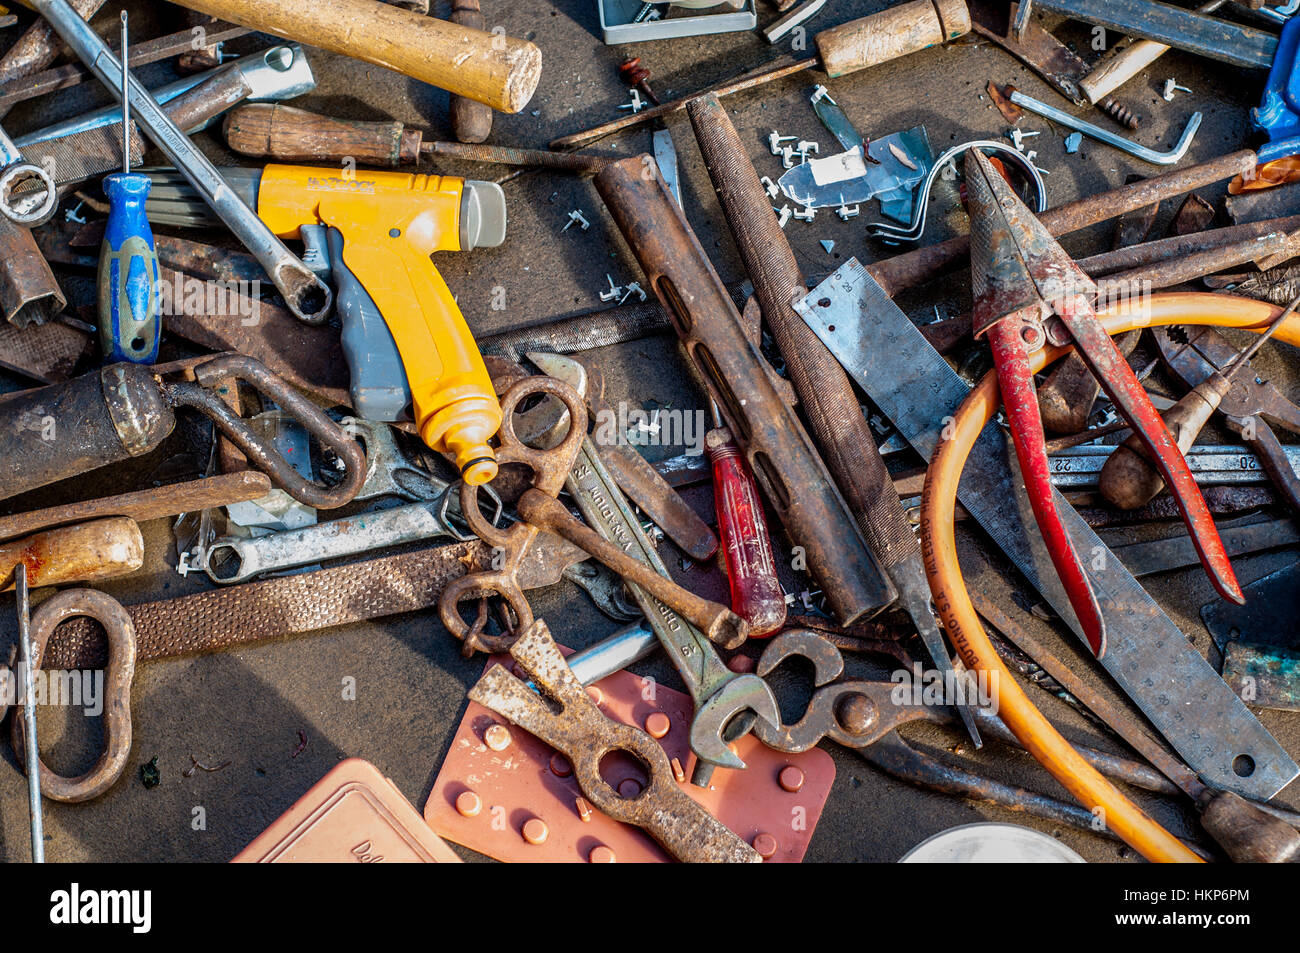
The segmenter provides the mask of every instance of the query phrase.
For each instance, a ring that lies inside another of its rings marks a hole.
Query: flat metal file
[[[1265,729],[1064,498],[1054,490],[1055,502],[1074,547],[1081,553],[1109,632],[1108,652],[1099,661],[1168,742],[1207,783],[1258,800],[1268,800],[1300,773],[1300,767]],[[853,258],[794,306],[871,399],[921,455],[928,458],[939,443],[947,419],[970,390],[857,260]],[[1036,529],[1026,496],[1013,490],[1020,478],[1010,443],[994,423],[980,434],[967,463],[958,494],[961,503],[1081,640],[1082,631]]]

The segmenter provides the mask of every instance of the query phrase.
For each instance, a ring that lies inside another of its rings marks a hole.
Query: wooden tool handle
[[[491,110],[483,104],[462,96],[453,94],[450,98],[449,116],[452,133],[458,141],[468,143],[480,143],[485,141],[490,133],[493,119]],[[452,0],[452,10],[449,18],[451,22],[479,30],[485,29],[485,21],[480,9],[479,0]]]
[[[6,590],[14,588],[14,570],[20,562],[27,566],[28,582],[30,587],[94,580],[127,574],[141,567],[143,559],[143,540],[138,524],[130,518],[114,517],[107,519],[49,530],[22,539],[0,544],[0,585]]]
[[[222,125],[229,148],[242,154],[285,161],[340,161],[350,157],[363,164],[393,167],[418,160],[422,136],[419,131],[406,132],[401,122],[372,122],[337,119],[282,105],[265,103],[243,105],[230,112]]]
[[[816,34],[815,40],[824,71],[833,78],[868,67],[960,37],[971,30],[971,19],[964,0],[913,0]]]
[[[537,86],[541,68],[541,51],[532,43],[424,16],[374,0],[332,0],[328,4],[308,0],[183,0],[180,5],[247,27],[365,61],[415,78],[506,112],[517,113],[527,104]]]

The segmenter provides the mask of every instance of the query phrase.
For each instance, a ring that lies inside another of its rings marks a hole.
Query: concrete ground
[[[355,755],[373,761],[421,809],[483,661],[465,659],[432,610],[234,651],[142,664],[132,692],[134,736],[129,771],[113,789],[93,803],[69,806],[46,802],[47,857],[54,861],[226,861],[341,759]],[[588,180],[537,172],[506,184],[511,224],[505,246],[436,260],[475,333],[485,334],[599,306],[607,272],[621,285],[641,274]],[[538,43],[545,59],[541,85],[525,111],[496,117],[491,142],[534,147],[619,115],[629,97],[615,70],[627,55],[641,56],[661,99],[687,93],[764,62],[778,53],[751,33],[613,47],[602,45],[594,0],[484,0],[487,24]],[[923,123],[936,152],[960,141],[1002,135],[1008,126],[983,93],[990,78],[1059,104],[1057,96],[1017,61],[986,43],[969,40],[826,83],[859,129],[875,137]],[[1049,832],[1093,862],[1135,860],[1134,852],[1114,842],[997,808],[920,791],[883,776],[849,751],[830,745],[839,775],[807,855],[809,861],[894,861],[917,842],[948,827],[986,819],[1018,822]],[[1206,119],[1185,163],[1198,162],[1249,143],[1248,113],[1264,78],[1173,53],[1121,92],[1146,118],[1137,139],[1167,147],[1194,109]],[[447,93],[363,63],[314,51],[318,90],[296,105],[359,119],[396,119],[447,138]],[[608,378],[611,399],[639,406],[702,407],[671,338],[661,336],[593,352]],[[782,171],[764,142],[770,129],[832,145],[806,99],[820,73],[805,73],[724,101],[761,175]],[[1031,117],[1022,124],[1044,134],[1032,140],[1054,205],[1120,184],[1129,172],[1152,175],[1152,167],[1087,141],[1077,155],[1065,155],[1062,131]],[[686,213],[724,281],[741,280],[743,271],[683,113],[667,121],[679,152]],[[854,256],[866,262],[892,253],[864,239],[864,224],[876,210],[864,207],[862,217],[845,222],[827,213],[785,230],[807,275],[814,281]],[[962,528],[963,565],[1005,610],[1067,653],[1082,677],[1101,685],[1100,672],[1053,627],[1017,607],[1028,587],[978,535]],[[207,588],[206,578],[176,575],[170,520],[147,523],[145,568],[102,587],[128,605]],[[146,462],[1,504],[4,512],[120,491],[125,480],[179,479],[191,462],[179,439]],[[571,584],[533,593],[532,604],[560,641],[579,648],[615,630]],[[44,710],[39,720],[44,756],[55,771],[74,776],[93,764],[99,744],[99,724],[79,716]],[[1210,645],[1198,611],[1214,595],[1199,569],[1153,577],[1149,590],[1201,651]],[[7,745],[0,773],[0,844],[7,860],[28,859],[25,782]],[[968,281],[961,274],[899,299],[916,320],[961,313],[969,307]],[[92,85],[15,109],[4,124],[14,134],[107,98]],[[1030,757],[991,746],[975,758],[994,777],[1062,794]],[[1033,688],[1033,699],[1075,738],[1115,751],[1124,750],[1056,698]],[[934,199],[926,241],[936,241],[966,227],[950,189],[940,188]],[[838,0],[809,25],[815,31],[882,8],[881,0]],[[1300,716],[1262,711],[1258,717],[1290,752],[1300,758]],[[1195,823],[1183,804],[1137,795],[1156,817],[1181,834]],[[1296,558],[1286,552],[1235,561],[1245,584]],[[1262,363],[1297,398],[1293,353],[1277,346]],[[629,154],[650,150],[650,130],[641,128],[600,143],[597,148]],[[1108,247],[1110,225],[1066,238],[1066,249],[1082,256]],[[180,27],[135,3],[134,35],[143,38]],[[912,736],[941,752],[960,746],[958,736],[920,730]],[[431,168],[472,178],[500,175],[496,168],[445,163]],[[1090,32],[1075,23],[1059,31],[1091,59]],[[1194,91],[1166,104],[1158,89],[1169,75]],[[156,757],[162,784],[143,788],[137,768]],[[561,232],[570,209],[582,209],[592,228]],[[711,496],[706,488],[688,491],[690,501],[711,519]],[[220,163],[236,163],[211,135],[197,137]],[[224,770],[184,777],[192,757]],[[339,685],[347,675],[356,678],[357,700],[343,701]],[[1,646],[14,638],[12,610],[3,610]],[[647,663],[643,671],[679,684],[664,663]],[[66,282],[73,297],[91,291],[83,277]],[[141,72],[151,84],[168,75],[161,64]],[[496,288],[505,288],[505,310],[489,307]],[[204,808],[206,830],[192,829],[196,807]],[[1278,800],[1300,806],[1295,784]],[[648,447],[652,460],[682,448]],[[698,583],[717,595],[717,576]],[[773,18],[772,7],[760,2],[762,22]],[[882,672],[854,660],[850,670]],[[1200,193],[1217,202],[1221,188]],[[1174,210],[1165,208],[1157,235]]]

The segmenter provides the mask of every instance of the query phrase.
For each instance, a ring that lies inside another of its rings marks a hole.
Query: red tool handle
[[[706,437],[706,446],[713,469],[714,495],[721,545],[719,549],[729,581],[732,609],[749,624],[751,637],[766,637],[775,634],[784,624],[787,609],[784,592],[776,574],[773,554],[757,486],[747,463],[727,427],[711,430]]]

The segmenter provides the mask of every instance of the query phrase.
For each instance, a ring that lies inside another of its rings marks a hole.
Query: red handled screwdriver
[[[751,638],[772,636],[783,627],[787,611],[784,592],[776,574],[774,557],[757,486],[749,466],[728,428],[723,425],[717,405],[711,402],[715,428],[706,435],[706,448],[712,465],[715,507],[721,544],[719,550],[729,582],[732,609],[749,623]]]

